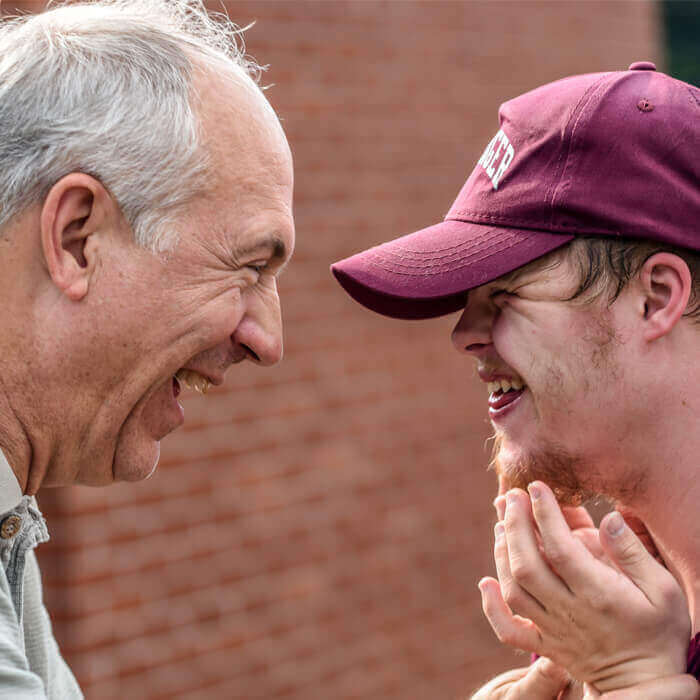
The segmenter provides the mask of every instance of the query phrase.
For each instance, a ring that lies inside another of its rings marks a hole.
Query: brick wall
[[[452,352],[448,337],[455,318],[409,323],[382,319],[353,304],[329,278],[328,263],[366,246],[440,220],[496,128],[497,104],[541,83],[576,72],[624,68],[635,59],[661,62],[655,5],[643,2],[225,2],[231,17],[241,24],[258,20],[247,36],[249,52],[271,67],[263,81],[275,84],[267,93],[284,122],[295,156],[298,253],[280,283],[286,327],[286,358],[277,369],[233,368],[225,386],[204,397],[185,397],[186,427],[165,441],[161,466],[149,482],[97,490],[77,488],[40,494],[54,539],[39,550],[47,599],[59,640],[89,699],[156,698],[422,699],[457,698],[497,671],[523,661],[501,650],[482,617],[476,582],[491,570],[493,476],[485,472],[485,391],[479,386],[469,361]]]

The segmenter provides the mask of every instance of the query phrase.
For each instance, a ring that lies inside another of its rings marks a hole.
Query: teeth
[[[206,378],[200,374],[194,371],[185,369],[180,369],[175,375],[179,382],[183,384],[188,388],[192,389],[202,394],[206,394],[211,386],[211,382]]]
[[[489,393],[494,393],[501,391],[504,393],[512,389],[518,391],[522,389],[525,385],[522,380],[513,378],[514,379],[508,380],[503,379],[486,383]]]

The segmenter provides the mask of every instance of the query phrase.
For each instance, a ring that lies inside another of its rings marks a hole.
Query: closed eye
[[[249,269],[253,270],[256,274],[261,275],[267,267],[267,263],[252,263],[245,266]]]
[[[495,289],[490,293],[489,297],[492,299],[498,296],[505,295],[511,295],[509,292],[504,289]]]

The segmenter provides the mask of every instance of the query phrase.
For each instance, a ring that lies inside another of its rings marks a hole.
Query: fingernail
[[[606,524],[606,528],[610,536],[615,537],[621,534],[625,527],[625,523],[623,517],[615,510],[609,517]]]
[[[516,502],[516,496],[515,492],[511,491],[507,493],[506,498],[506,502],[508,506],[513,506]]]
[[[504,523],[500,521],[498,522],[497,522],[494,528],[495,536],[496,539],[498,540],[504,536],[505,529],[504,527]]]
[[[539,486],[534,483],[528,484],[528,491],[532,499],[532,500],[536,500],[540,498],[541,494],[541,490]]]

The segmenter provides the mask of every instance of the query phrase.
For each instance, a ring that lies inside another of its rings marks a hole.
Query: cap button
[[[640,70],[644,71],[645,70],[656,71],[656,66],[653,62],[645,61],[633,62],[629,67],[628,70],[632,71],[633,70]]]

